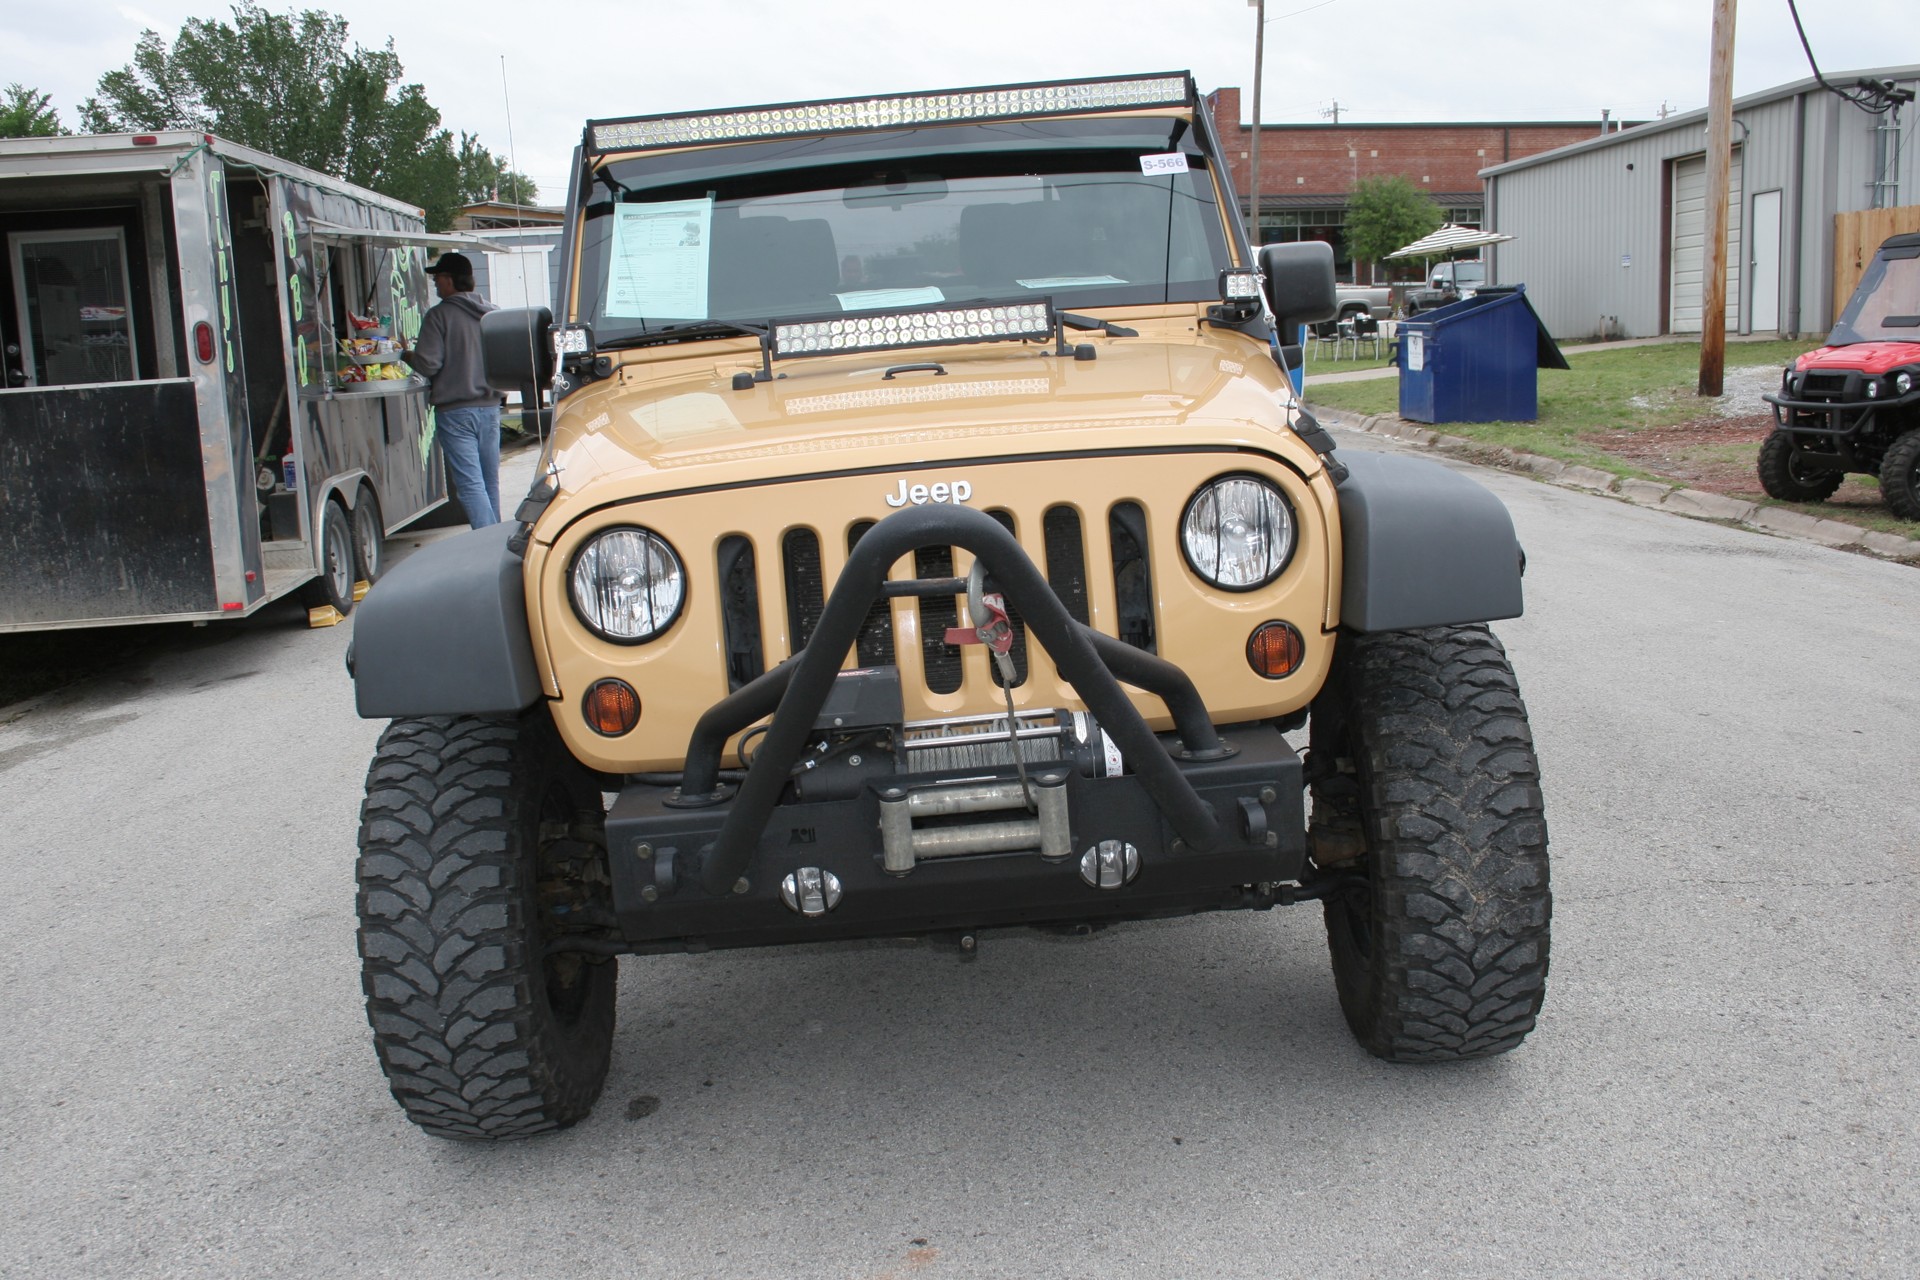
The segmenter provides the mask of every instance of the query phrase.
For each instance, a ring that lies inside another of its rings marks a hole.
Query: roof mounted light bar
[[[1191,105],[1196,100],[1192,79],[1186,71],[1142,76],[986,87],[974,89],[847,100],[781,104],[739,110],[627,118],[588,122],[587,139],[589,152],[633,151],[790,136],[1132,109]]]

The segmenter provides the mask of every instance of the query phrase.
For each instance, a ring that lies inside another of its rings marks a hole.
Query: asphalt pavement
[[[291,605],[184,645],[158,644],[95,678],[0,713],[0,1024],[9,1079],[0,1101],[0,1273],[9,1276],[716,1276],[725,1277],[1912,1276],[1920,1266],[1920,1033],[1915,1029],[1920,802],[1910,744],[1920,708],[1920,571],[1479,470],[1512,509],[1529,555],[1527,617],[1497,626],[1515,659],[1545,769],[1556,903],[1548,1004],[1535,1036],[1508,1058],[1439,1068],[1389,1067],[1358,1050],[1340,1021],[1314,907],[1119,928],[1082,941],[988,933],[974,963],[933,947],[883,945],[624,960],[613,1075],[595,1115],[567,1134],[494,1148],[438,1142],[409,1127],[388,1095],[368,1041],[354,944],[353,844],[364,771],[380,726],[356,720],[342,658],[351,627],[311,631]]]

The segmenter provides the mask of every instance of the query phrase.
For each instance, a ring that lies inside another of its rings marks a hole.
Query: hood
[[[1897,368],[1920,363],[1920,342],[1873,341],[1836,346],[1825,346],[1798,357],[1794,366],[1797,371],[1857,371],[1872,375],[1883,374]]]
[[[1187,436],[1198,446],[1238,445],[1286,454],[1309,475],[1319,462],[1288,428],[1290,390],[1264,346],[1236,333],[1210,330],[1196,337],[1189,325],[1181,341],[1156,341],[1147,335],[1103,341],[1091,361],[1045,354],[1040,348],[992,344],[954,350],[865,353],[775,364],[776,379],[736,391],[732,375],[758,366],[750,355],[658,372],[633,367],[568,399],[556,430],[554,458],[561,492],[592,501],[654,490],[753,480],[814,470],[902,467],[949,459],[1169,445]]]

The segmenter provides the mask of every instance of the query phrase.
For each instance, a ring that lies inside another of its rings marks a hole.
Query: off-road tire
[[[1504,650],[1485,626],[1459,626],[1343,638],[1328,684],[1313,705],[1310,735],[1315,860],[1326,874],[1351,878],[1324,906],[1336,991],[1350,1029],[1369,1053],[1394,1062],[1429,1062],[1492,1056],[1514,1049],[1533,1028],[1545,995],[1551,906],[1543,799],[1526,711]]]
[[[1844,473],[1837,471],[1808,470],[1795,466],[1793,459],[1794,445],[1790,433],[1774,430],[1763,442],[1759,451],[1757,469],[1762,488],[1770,496],[1781,501],[1804,502],[1821,502],[1832,496],[1844,480]]]
[[[1879,478],[1883,497],[1891,512],[1904,520],[1920,521],[1920,426],[1908,430],[1898,437],[1886,451],[1881,464]]]
[[[546,953],[546,942],[558,932],[551,906],[597,895],[607,880],[602,804],[596,782],[568,756],[542,707],[518,719],[451,718],[396,720],[383,732],[368,773],[359,837],[358,896],[363,983],[377,1054],[394,1096],[413,1123],[438,1136],[460,1139],[511,1139],[562,1129],[587,1116],[603,1085],[610,1063],[617,970],[612,958]]]

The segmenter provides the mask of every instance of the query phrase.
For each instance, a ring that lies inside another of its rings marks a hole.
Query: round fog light
[[[1896,392],[1903,396],[1909,393],[1914,385],[1912,375],[1907,372],[1903,371],[1895,375],[1894,384]]]
[[[588,689],[583,700],[583,714],[589,726],[602,736],[615,737],[629,733],[637,724],[641,709],[639,696],[632,686],[618,679],[608,678],[596,682]]]
[[[1298,668],[1304,656],[1304,641],[1300,632],[1289,623],[1282,621],[1267,621],[1251,632],[1246,649],[1247,659],[1254,672],[1267,679],[1278,679],[1289,675]]]

